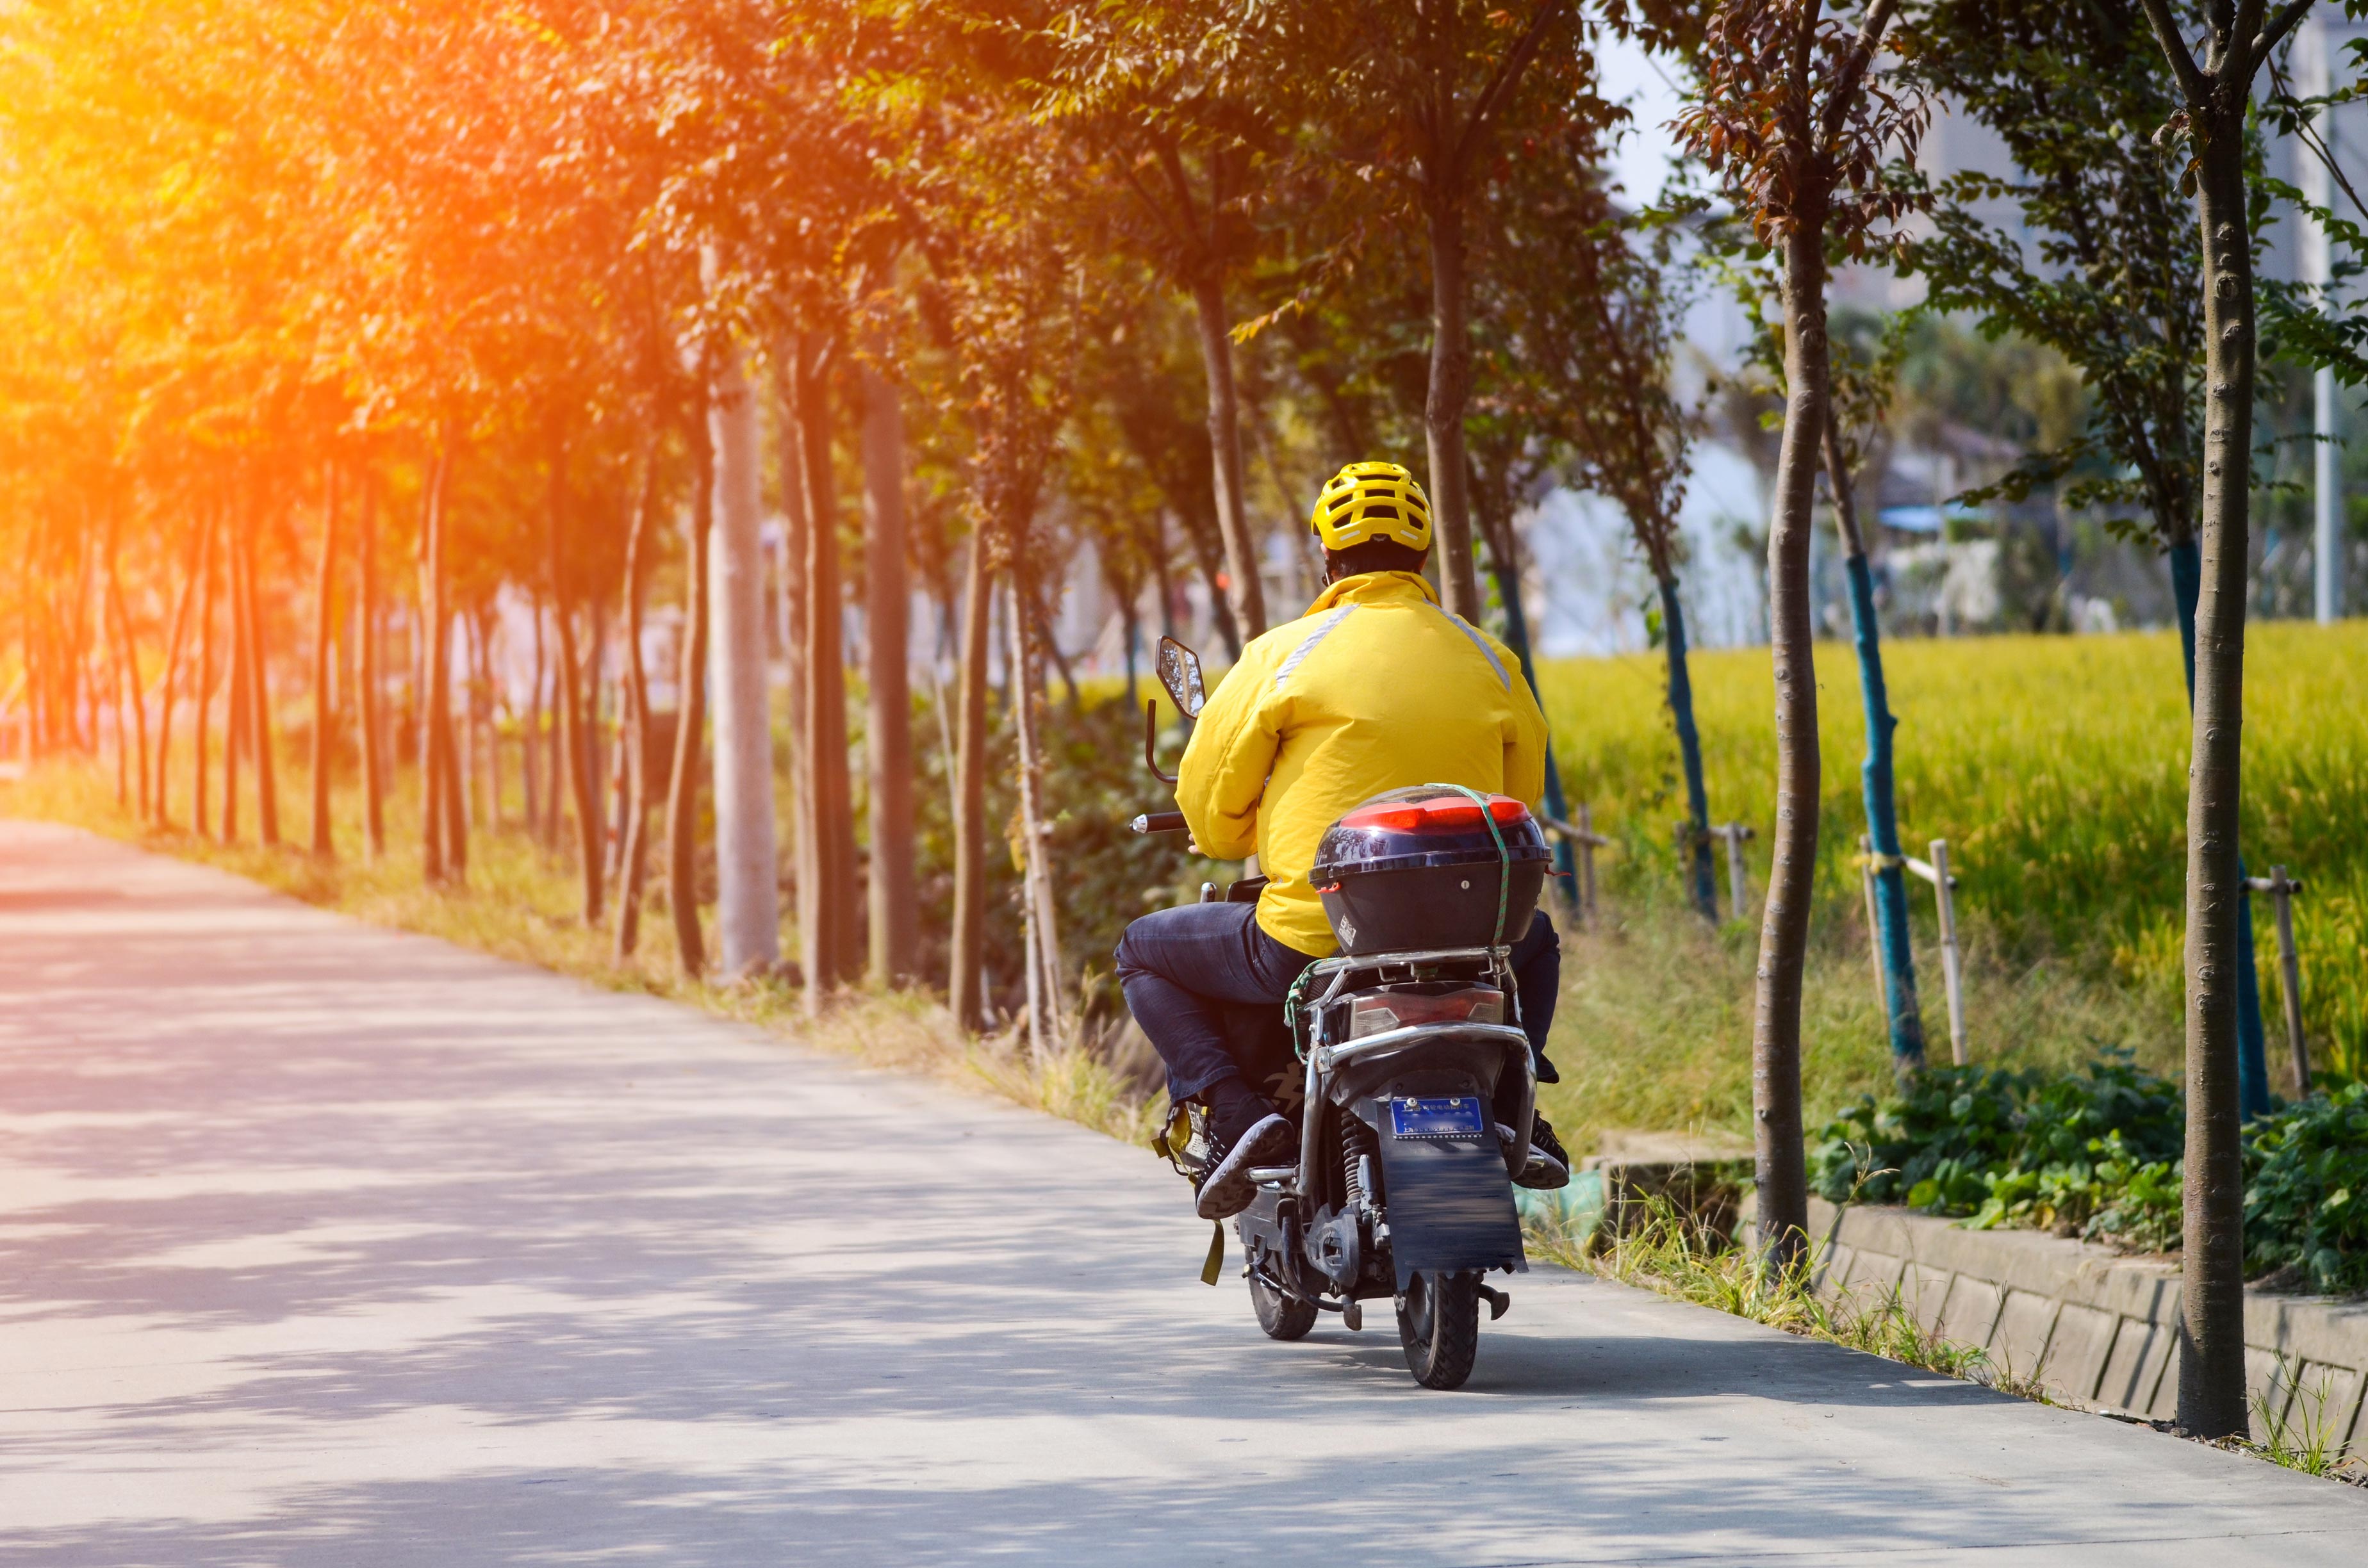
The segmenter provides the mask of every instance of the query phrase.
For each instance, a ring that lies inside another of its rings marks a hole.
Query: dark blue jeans
[[[1254,1089],[1282,1105],[1297,1100],[1303,1085],[1281,1010],[1292,982],[1315,959],[1275,939],[1257,925],[1253,904],[1209,902],[1159,911],[1132,922],[1116,949],[1117,973],[1128,1007],[1167,1066],[1171,1101],[1192,1099],[1229,1075],[1238,1075]],[[1558,995],[1560,942],[1543,908],[1510,952],[1520,1017],[1542,1083],[1559,1080],[1543,1050]]]

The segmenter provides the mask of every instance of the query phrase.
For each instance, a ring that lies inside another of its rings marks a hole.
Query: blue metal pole
[[[1716,921],[1715,892],[1702,751],[1694,714],[1687,659],[1687,643],[1683,615],[1674,576],[1658,580],[1668,672],[1668,701],[1679,745],[1687,794],[1692,853],[1689,877],[1693,903],[1705,919]]]
[[[2238,959],[2237,996],[2239,1114],[2246,1119],[2267,1114],[2271,1108],[2266,1064],[2265,1031],[2261,1012],[2250,889],[2240,881],[2238,894]],[[2186,688],[2192,713],[2194,689],[2194,623],[2201,582],[2200,546],[2192,535],[2170,545],[2169,562],[2181,643]],[[2248,874],[2240,854],[2239,878]]]
[[[1861,550],[1846,555],[1849,594],[1864,709],[1867,751],[1861,770],[1864,807],[1872,849],[1878,861],[1874,881],[1878,941],[1896,1071],[1905,1077],[1924,1065],[1926,1047],[1915,983],[1902,853],[1896,820],[1892,735],[1898,722],[1888,710],[1869,561]]]

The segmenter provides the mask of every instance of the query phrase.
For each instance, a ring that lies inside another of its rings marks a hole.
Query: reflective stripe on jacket
[[[1536,811],[1543,790],[1547,730],[1513,654],[1493,637],[1441,609],[1428,582],[1413,573],[1353,575],[1327,587],[1304,616],[1253,640],[1211,695],[1182,760],[1176,799],[1202,853],[1225,859],[1256,853],[1269,882],[1256,916],[1269,935],[1301,952],[1328,957],[1338,946],[1308,875],[1322,833],[1340,816],[1374,795],[1400,787],[1443,782],[1517,797]]]

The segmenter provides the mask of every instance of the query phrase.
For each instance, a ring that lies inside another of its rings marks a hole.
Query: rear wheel
[[[1472,1371],[1476,1355],[1479,1303],[1477,1273],[1423,1270],[1414,1274],[1397,1305],[1397,1321],[1406,1362],[1417,1383],[1442,1392],[1462,1386]]]
[[[1303,1337],[1313,1328],[1318,1310],[1312,1304],[1287,1297],[1269,1285],[1254,1271],[1249,1276],[1249,1289],[1259,1324],[1266,1335],[1278,1341],[1294,1341]]]

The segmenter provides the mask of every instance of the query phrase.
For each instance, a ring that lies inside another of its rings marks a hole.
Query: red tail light
[[[1379,802],[1356,809],[1339,820],[1342,827],[1418,833],[1463,833],[1484,828],[1481,807],[1466,797],[1445,795],[1424,801]],[[1518,799],[1494,794],[1488,797],[1487,812],[1500,826],[1509,826],[1529,820],[1529,809]]]
[[[1389,993],[1354,997],[1351,1002],[1350,1039],[1361,1038],[1412,1025],[1452,1022],[1501,1023],[1503,1017],[1503,993],[1494,987],[1474,987],[1440,994]]]

